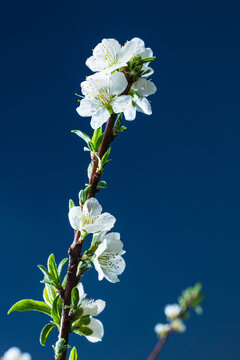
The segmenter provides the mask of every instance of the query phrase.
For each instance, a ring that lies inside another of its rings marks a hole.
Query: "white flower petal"
[[[111,230],[114,225],[116,221],[116,218],[112,215],[106,212],[106,213],[101,214],[96,220],[95,223],[95,225],[97,225],[101,226],[101,229],[98,231],[107,231]]]
[[[142,40],[139,38],[133,38],[133,39],[125,44],[122,48],[121,60],[123,60],[127,62],[132,58],[144,51],[145,46],[143,40]]]
[[[111,232],[109,233],[104,235],[104,238],[108,240],[120,240],[120,233],[116,232]]]
[[[103,108],[97,111],[94,116],[92,116],[91,122],[91,126],[93,129],[97,129],[101,126],[107,121],[110,116],[110,115],[107,109]]]
[[[136,117],[136,107],[135,105],[131,105],[124,111],[124,115],[126,120],[131,121],[135,119]]]
[[[102,212],[102,208],[97,199],[93,197],[92,197],[86,201],[83,207],[83,211],[85,215],[91,214],[92,215],[95,217],[100,215]]]
[[[86,61],[86,65],[94,72],[99,71],[103,71],[105,67],[105,62],[102,58],[91,56]]]
[[[109,81],[110,89],[110,94],[121,94],[126,88],[128,84],[127,80],[125,76],[122,72],[115,72],[115,73],[110,75]]]
[[[97,258],[95,257],[93,260],[93,262],[95,269],[98,273],[98,279],[99,281],[103,280],[104,276],[104,275],[103,271],[99,263]]]
[[[90,335],[85,337],[89,340],[89,341],[94,343],[102,340],[103,334],[104,336],[104,331],[103,324],[98,320],[94,318],[91,318],[90,324],[86,326],[89,328],[94,332]]]
[[[96,111],[96,104],[94,101],[85,98],[80,101],[80,105],[79,106],[76,110],[80,116],[84,117],[87,116],[92,116]]]
[[[95,255],[97,259],[107,248],[108,242],[108,240],[107,239],[104,239],[100,244],[95,252]]]
[[[154,83],[143,78],[140,78],[133,84],[132,89],[135,91],[142,97],[143,97],[151,95],[155,93],[157,89]]]
[[[80,281],[77,286],[76,286],[78,290],[80,300],[84,299],[86,297],[86,293],[85,295],[83,285]]]
[[[116,97],[112,102],[112,107],[114,112],[117,113],[123,112],[127,110],[131,105],[132,99],[130,95],[123,95]]]
[[[112,283],[116,283],[120,281],[118,278],[118,277],[115,271],[114,271],[109,268],[103,268],[104,276],[108,281]]]
[[[136,102],[136,107],[137,111],[141,112],[145,114],[150,115],[152,114],[151,106],[149,102],[145,97],[143,97],[139,98]]]
[[[77,230],[81,230],[81,221],[82,211],[80,206],[73,206],[69,211],[69,215],[68,213],[69,219],[70,225],[71,225],[73,229]]]

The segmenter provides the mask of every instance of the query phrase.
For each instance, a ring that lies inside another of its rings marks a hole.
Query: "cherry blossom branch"
[[[59,339],[65,339],[65,345],[69,344],[68,343],[69,335],[71,331],[70,324],[71,326],[71,318],[69,314],[70,310],[71,296],[72,289],[77,285],[81,277],[81,273],[77,274],[78,266],[81,260],[82,252],[82,248],[84,240],[81,241],[81,235],[80,231],[75,231],[74,240],[72,246],[68,249],[69,259],[69,264],[67,274],[67,278],[65,290],[62,289],[61,296],[63,301],[62,310],[61,321],[61,325],[59,333]],[[114,139],[113,129],[117,114],[113,113],[109,118],[106,125],[104,134],[98,153],[99,158],[101,159],[107,150],[110,144]],[[98,167],[98,160],[94,153],[92,158],[93,166],[92,173],[90,178],[89,185],[92,185],[89,193],[87,198],[94,197],[98,191],[97,186],[100,179],[102,173],[99,171],[97,171]],[[125,90],[121,95],[127,95],[133,83],[132,77],[127,76],[128,84]],[[61,356],[58,360],[66,360],[67,349]]]

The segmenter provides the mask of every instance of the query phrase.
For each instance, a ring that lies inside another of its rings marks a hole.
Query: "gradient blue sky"
[[[86,181],[86,170],[89,155],[83,152],[83,142],[69,131],[76,128],[90,133],[89,118],[81,119],[75,111],[80,82],[90,73],[85,65],[85,60],[91,53],[91,49],[105,37],[115,37],[121,42],[139,35],[153,50],[157,57],[153,79],[159,90],[152,98],[153,116],[139,115],[134,122],[124,123],[129,129],[114,141],[111,164],[107,167],[104,176],[110,186],[98,196],[104,209],[117,217],[115,230],[120,232],[125,245],[127,266],[119,284],[113,285],[106,281],[98,282],[96,273],[92,270],[83,280],[88,296],[107,300],[107,308],[100,317],[105,326],[104,342],[92,345],[83,338],[72,336],[71,342],[76,344],[82,359],[144,360],[157,340],[152,330],[156,322],[164,321],[163,306],[174,301],[182,289],[198,281],[203,283],[206,296],[203,317],[193,315],[187,324],[187,333],[172,337],[161,356],[162,360],[182,359],[189,360],[238,359],[240,355],[239,346],[240,315],[239,310],[239,240],[240,128],[239,85],[240,81],[239,6],[238,1],[162,1],[132,2],[28,1],[13,1],[2,4],[0,25],[1,29],[1,167],[1,260],[0,264],[1,282],[0,313],[1,322],[0,353],[14,344],[31,353],[34,360],[53,359],[51,346],[55,341],[56,333],[49,338],[48,347],[42,348],[39,343],[39,332],[48,319],[37,313],[17,313],[6,316],[8,308],[16,301],[23,298],[41,299],[42,293],[41,274],[35,265],[45,264],[49,254],[54,251],[58,261],[65,256],[73,236],[67,217],[69,198],[77,199],[78,191]]]

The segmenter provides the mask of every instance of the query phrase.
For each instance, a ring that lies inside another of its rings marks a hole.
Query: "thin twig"
[[[166,336],[163,337],[159,339],[159,340],[153,350],[149,356],[147,360],[155,360],[158,356],[160,352],[163,348],[169,337],[172,333],[172,331],[169,331]]]

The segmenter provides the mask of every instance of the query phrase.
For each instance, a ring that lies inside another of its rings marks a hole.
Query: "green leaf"
[[[70,360],[77,360],[77,352],[76,347],[73,347],[70,354],[69,359]]]
[[[54,254],[51,254],[48,259],[48,270],[52,276],[54,280],[57,280],[58,278],[58,274],[55,258]]]
[[[79,300],[79,293],[77,288],[75,286],[72,290],[71,295],[71,300],[72,308],[75,309],[77,308]]]
[[[77,135],[81,138],[88,144],[91,139],[88,135],[79,130],[72,130],[71,132],[76,134]]]
[[[68,258],[65,258],[59,263],[57,271],[58,272],[58,276],[60,277],[63,266],[65,265],[68,260]]]
[[[50,334],[56,326],[55,324],[49,323],[45,325],[40,334],[40,344],[43,346],[45,346],[47,339]]]
[[[102,181],[104,180],[100,181],[99,181],[97,186],[101,188],[107,188],[107,184],[106,181]]]
[[[45,276],[47,280],[48,279],[51,277],[50,274],[46,268],[42,265],[38,265],[38,267],[42,272]]]
[[[59,315],[59,306],[58,302],[59,298],[59,295],[57,295],[53,302],[52,306],[51,315],[53,319],[56,323],[60,325],[61,317],[61,312]]]
[[[121,126],[119,130],[119,133],[122,132],[128,128],[125,126]]]
[[[18,311],[22,312],[29,311],[38,311],[46,314],[50,316],[51,316],[51,310],[50,306],[43,302],[29,299],[25,299],[16,303],[12,306],[8,312],[8,314],[9,314],[14,311]]]
[[[105,153],[102,158],[101,160],[102,164],[103,167],[108,161],[108,158],[110,154],[111,150],[111,146]]]
[[[71,199],[69,199],[69,210],[73,207],[75,206],[74,201]]]
[[[67,280],[67,274],[66,274],[63,280],[62,285],[63,289],[65,289]]]
[[[95,144],[98,139],[102,134],[102,126],[97,129],[95,129],[92,137],[92,142]]]
[[[95,152],[96,151],[94,145],[94,143],[90,140],[88,144],[89,148],[92,152]]]

